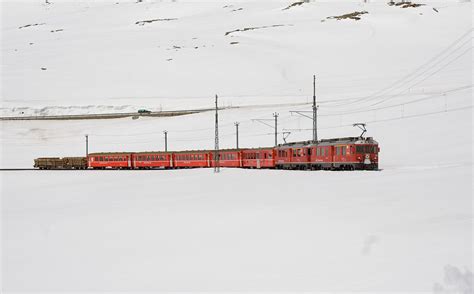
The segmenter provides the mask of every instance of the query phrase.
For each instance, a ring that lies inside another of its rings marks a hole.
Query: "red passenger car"
[[[172,153],[168,152],[141,152],[139,153],[134,153],[132,156],[135,168],[141,169],[162,168],[168,168],[172,167],[171,163]]]
[[[90,153],[87,158],[88,162],[88,167],[95,169],[104,169],[108,168],[117,169],[129,169],[134,167],[132,157],[132,153]]]
[[[275,168],[275,152],[273,148],[259,148],[257,149],[246,149],[242,150],[241,154],[242,158],[242,167],[249,168]]]
[[[222,167],[242,167],[242,154],[240,150],[234,149],[229,149],[225,150],[219,150],[219,166]],[[214,151],[210,151],[209,154],[209,158],[211,158],[210,164],[211,168],[215,166],[214,155]]]
[[[180,152],[173,152],[172,165],[175,168],[186,168],[205,167],[210,167],[209,158],[209,153],[206,151],[184,151]]]

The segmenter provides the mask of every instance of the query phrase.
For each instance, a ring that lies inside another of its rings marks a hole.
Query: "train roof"
[[[242,148],[236,149],[237,148],[221,149],[220,148],[219,152],[252,151],[259,150],[266,150],[276,148],[297,148],[315,146],[328,146],[340,144],[379,144],[371,137],[344,137],[340,138],[323,139],[316,142],[312,141],[313,140],[294,142],[280,144],[276,147],[271,146],[271,147]],[[184,150],[180,151],[151,151],[129,152],[103,152],[89,153],[90,156],[111,155],[120,155],[141,154],[172,154],[170,153],[177,154],[194,153],[198,152],[201,153],[205,153],[214,152],[214,150]]]
[[[87,154],[90,156],[111,155],[129,155],[135,152],[96,152],[95,153],[91,153]]]
[[[287,143],[278,145],[278,148],[298,147],[319,146],[328,146],[338,144],[379,144],[371,137],[342,137],[344,138],[339,138],[323,139],[316,142],[312,141],[313,140],[295,142]]]

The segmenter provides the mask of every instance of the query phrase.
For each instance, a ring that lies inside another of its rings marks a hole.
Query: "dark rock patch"
[[[138,25],[143,26],[143,25],[155,22],[168,21],[173,21],[178,19],[176,18],[159,18],[157,19],[146,20],[140,21],[138,21],[134,24]]]
[[[281,10],[288,10],[293,7],[300,6],[305,3],[303,2],[305,1],[297,1],[299,2],[295,2],[284,8]]]
[[[390,1],[388,4],[388,5],[393,6],[397,6],[401,8],[414,8],[422,6],[426,5],[425,4],[421,4],[415,3],[409,1],[405,1],[399,2]]]
[[[226,36],[236,32],[241,32],[253,30],[263,29],[268,28],[278,27],[289,26],[293,26],[291,25],[278,24],[274,25],[265,26],[253,27],[247,27],[242,29],[238,29],[226,32],[225,35]]]
[[[31,27],[43,25],[45,25],[45,23],[37,23],[33,24],[29,24],[22,26],[19,27],[19,29],[21,29]]]
[[[360,16],[364,14],[368,14],[368,12],[366,11],[357,11],[351,13],[345,14],[338,16],[331,16],[326,18],[329,19],[335,19],[339,20],[350,19],[358,21],[362,18]]]

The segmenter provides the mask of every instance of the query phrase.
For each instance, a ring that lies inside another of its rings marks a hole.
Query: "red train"
[[[311,141],[298,142],[279,145],[275,147],[247,149],[233,149],[219,150],[219,167],[288,169],[311,170],[325,169],[330,170],[378,170],[378,154],[380,150],[377,142],[370,137],[366,138],[358,137],[341,138],[322,140],[315,143]],[[153,169],[160,168],[165,169],[198,168],[215,167],[214,150],[196,150],[194,151],[164,152],[110,153],[90,153],[87,158],[87,167],[94,169]]]

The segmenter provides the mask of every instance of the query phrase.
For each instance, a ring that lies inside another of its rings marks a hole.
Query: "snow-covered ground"
[[[320,138],[359,135],[352,122],[367,122],[368,133],[381,143],[380,172],[300,172],[224,169],[219,175],[207,170],[151,171],[105,171],[1,172],[2,250],[2,291],[152,291],[156,290],[209,291],[331,291],[472,293],[472,243],[473,217],[472,194],[472,7],[470,2],[435,2],[416,8],[392,7],[383,2],[311,2],[282,11],[292,2],[151,1],[71,2],[58,0],[47,6],[42,1],[2,2],[2,29],[1,116],[115,112],[134,111],[138,109],[163,110],[213,107],[213,96],[219,93],[221,106],[241,106],[220,111],[221,148],[231,148],[235,145],[234,122],[240,121],[240,145],[245,147],[272,146],[274,130],[252,119],[272,119],[272,112],[279,112],[279,142],[283,142],[283,132],[290,132],[287,141],[310,139],[311,121],[288,111],[310,109],[313,73],[317,75]],[[168,130],[170,150],[213,148],[213,112],[206,112],[182,117],[71,121],[1,121],[0,167],[31,167],[35,156],[75,156],[85,154],[84,135],[89,134],[90,151],[163,150],[163,130]],[[359,21],[326,18],[356,11],[367,11]],[[228,34],[231,30],[284,24]],[[174,19],[141,24],[135,22],[154,19]]]

